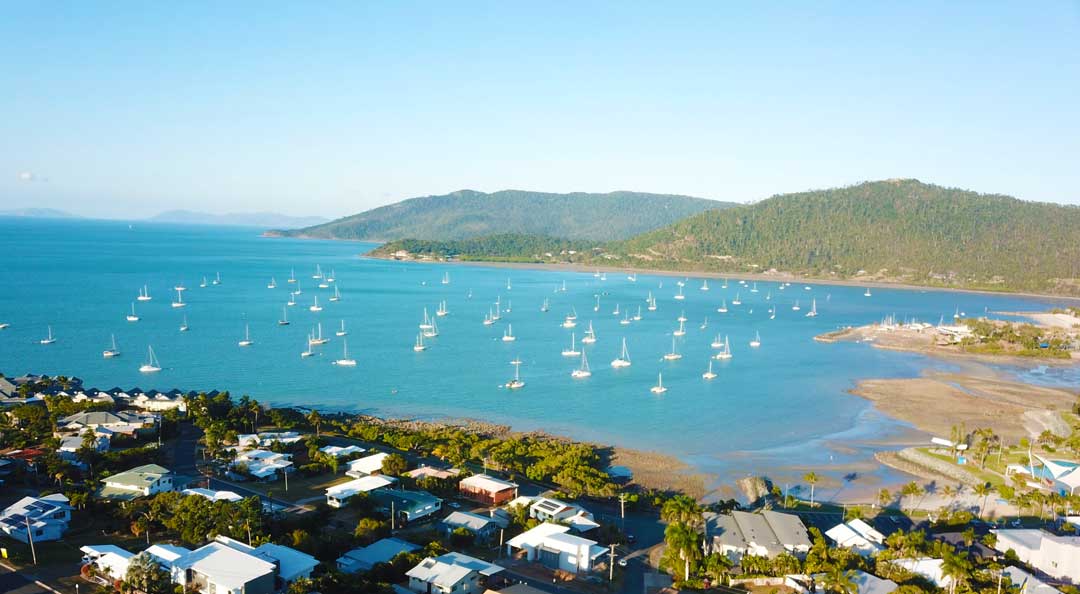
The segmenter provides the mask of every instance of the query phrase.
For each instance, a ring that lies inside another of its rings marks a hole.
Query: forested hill
[[[1080,207],[1028,202],[1001,195],[989,195],[925,184],[915,180],[888,180],[841,188],[776,196],[755,204],[699,214],[658,230],[606,247],[626,265],[674,269],[761,272],[774,269],[830,278],[874,278],[930,285],[1072,294],[1080,294]]]
[[[655,229],[709,209],[728,207],[733,204],[685,196],[627,192],[615,192],[604,194],[577,193],[561,194],[508,190],[492,193],[463,190],[444,195],[415,198],[322,224],[301,229],[272,231],[267,234],[278,236],[384,241],[406,238],[442,241],[506,234],[535,235],[550,237],[604,241],[623,239]]]

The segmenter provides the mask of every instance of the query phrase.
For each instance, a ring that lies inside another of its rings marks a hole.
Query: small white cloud
[[[18,180],[25,182],[30,183],[47,181],[47,178],[42,177],[38,175],[31,171],[23,171],[18,174]]]

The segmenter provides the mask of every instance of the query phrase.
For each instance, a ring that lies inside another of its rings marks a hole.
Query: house
[[[409,578],[409,590],[422,594],[430,594],[439,593],[443,594],[458,593],[466,594],[483,592],[486,579],[502,571],[503,567],[462,554],[453,552],[433,558],[427,558],[405,573]]]
[[[591,513],[579,506],[551,498],[539,497],[533,501],[529,507],[529,516],[542,522],[547,521],[566,523],[577,532],[583,533],[596,528],[600,525],[595,522]]]
[[[831,539],[838,547],[849,548],[864,556],[871,556],[884,549],[884,535],[862,520],[855,519],[848,522],[839,524],[825,532],[825,536]]]
[[[144,410],[157,411],[162,411],[175,409],[185,413],[187,409],[187,404],[183,394],[176,389],[167,393],[152,390],[148,393],[139,393],[130,401],[130,405]]]
[[[243,497],[232,491],[222,491],[200,488],[189,488],[181,491],[181,494],[188,496],[194,495],[204,497],[212,502],[225,501],[235,503],[243,500]]]
[[[278,453],[261,449],[253,449],[238,454],[232,463],[232,467],[242,471],[246,469],[246,473],[259,480],[272,480],[277,477],[278,473],[289,472],[293,464],[291,454]]]
[[[74,435],[61,438],[58,452],[61,458],[70,462],[77,460],[78,456],[78,452],[82,449],[84,438],[80,436]],[[98,452],[105,452],[109,450],[110,444],[110,440],[107,435],[95,436],[93,449]]]
[[[335,458],[342,458],[347,457],[361,453],[366,449],[353,445],[342,447],[338,446],[328,445],[319,449],[319,451]]]
[[[350,461],[347,464],[346,475],[356,478],[369,475],[381,473],[383,461],[389,454],[380,452],[361,458]]]
[[[135,436],[141,432],[151,429],[157,425],[158,417],[154,414],[131,411],[120,411],[115,413],[107,411],[83,411],[58,420],[58,431],[68,433],[73,432],[81,436],[87,428],[101,435],[110,435],[119,434],[129,436]]]
[[[243,448],[268,447],[275,443],[279,443],[285,445],[291,445],[301,441],[302,435],[297,432],[287,431],[289,432],[266,432],[254,434],[242,434],[238,435],[238,445]]]
[[[1020,594],[1061,594],[1061,591],[1053,587],[1022,569],[1017,567],[1007,567],[1002,570],[1003,574],[1008,577],[1013,585],[1019,589]]]
[[[30,447],[30,448],[4,450],[0,452],[0,456],[11,461],[17,466],[28,471],[37,472],[38,462],[49,453],[43,449]]]
[[[403,524],[413,522],[431,516],[439,511],[442,507],[442,499],[424,491],[378,489],[370,493],[371,498],[380,504],[382,511],[393,514],[399,522]]]
[[[997,539],[994,549],[1003,553],[1012,549],[1021,561],[1053,578],[1070,580],[1080,583],[1080,536],[1060,536],[1036,529],[1004,529],[996,531]]]
[[[802,558],[809,550],[811,543],[805,527],[798,516],[768,510],[759,514],[739,511],[734,511],[729,514],[705,513],[705,524],[711,550],[728,556],[735,563],[744,555],[766,556],[772,558],[785,552]]]
[[[499,505],[517,497],[518,485],[515,483],[495,478],[485,474],[478,474],[462,479],[459,484],[459,491],[464,496],[489,505]]]
[[[365,476],[326,489],[326,497],[327,505],[334,508],[339,508],[343,506],[348,499],[360,493],[367,493],[391,485],[397,480],[392,477],[376,476]]]
[[[449,515],[440,522],[440,526],[445,533],[449,534],[460,528],[467,530],[475,536],[477,540],[485,542],[489,540],[499,530],[499,525],[490,517],[469,512],[455,511]]]
[[[552,569],[558,569],[574,573],[591,571],[595,563],[608,552],[607,548],[600,546],[594,541],[570,534],[570,528],[562,525],[546,522],[513,538],[507,542],[507,553],[511,554],[513,548],[523,551],[527,561],[540,563]]]
[[[431,466],[422,466],[406,473],[407,476],[417,480],[424,478],[444,479],[451,479],[460,475],[460,470],[456,468],[445,469],[441,469]]]
[[[154,463],[134,468],[124,472],[103,479],[103,484],[96,493],[97,498],[118,501],[124,501],[174,490],[174,478],[171,471]]]
[[[17,391],[17,386],[6,377],[1,375],[0,376],[0,398],[9,398],[15,396]]]
[[[97,571],[114,580],[122,580],[125,576],[131,560],[135,554],[116,546],[107,544],[103,545],[87,545],[80,548],[84,555],[82,559],[83,565],[92,565]]]
[[[39,498],[31,497],[24,497],[0,512],[0,531],[11,538],[27,544],[32,537],[34,542],[54,541],[60,539],[67,530],[71,517],[71,508],[67,498],[60,493]]]
[[[345,573],[354,573],[371,570],[376,564],[389,562],[399,554],[412,552],[422,549],[418,545],[396,538],[384,538],[368,546],[354,549],[346,553],[336,561],[339,570]]]
[[[860,570],[852,570],[852,580],[856,588],[852,594],[889,594],[897,590],[899,586],[893,581],[881,578]],[[825,582],[826,574],[821,573],[810,576],[817,587],[817,591],[824,592],[824,589],[820,586]]]
[[[904,558],[891,560],[890,563],[896,566],[923,577],[939,588],[948,588],[952,582],[952,578],[945,576],[942,569],[944,560],[926,557],[920,558]]]

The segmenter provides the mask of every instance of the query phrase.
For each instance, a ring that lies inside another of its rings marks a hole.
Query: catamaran
[[[160,363],[153,351],[152,346],[148,346],[148,360],[139,369],[140,372],[145,373],[152,373],[161,371]]]
[[[310,306],[309,309],[312,312],[320,312],[324,309],[318,304],[318,299],[317,294],[315,297],[314,295],[314,300],[313,305]]]
[[[39,341],[40,344],[45,345],[52,344],[56,342],[51,329],[51,325],[47,327],[47,337],[40,340]]]
[[[150,301],[152,298],[149,293],[147,285],[144,285],[142,289],[141,289],[137,298],[138,301]]]
[[[507,329],[506,329],[502,338],[502,341],[507,342],[512,342],[516,340],[516,337],[512,333],[512,325],[508,323]]]
[[[347,341],[343,341],[343,353],[342,358],[337,360],[332,363],[338,366],[355,367],[357,364],[356,360],[349,358],[347,348]]]
[[[562,351],[562,356],[575,357],[581,354],[581,351],[577,350],[575,340],[575,335],[573,332],[571,335],[571,344],[569,348]]]
[[[685,331],[684,322],[680,321],[679,323],[679,327],[673,332],[673,336],[684,336],[686,332]]]
[[[186,306],[186,302],[183,302],[182,295],[183,293],[177,289],[177,299],[171,303],[171,308],[182,308]]]
[[[131,313],[126,316],[126,320],[130,322],[136,322],[140,320],[139,316],[136,315],[134,301],[131,305]]]
[[[337,302],[341,300],[341,299],[337,284],[335,284],[334,287],[334,293],[333,295],[329,297],[329,301],[333,302]]]
[[[590,371],[585,351],[581,351],[581,363],[579,368],[572,371],[571,376],[574,378],[586,378],[592,375]]]
[[[116,344],[115,335],[111,335],[111,347],[104,350],[102,354],[104,358],[111,358],[119,356],[120,352]]]
[[[250,339],[249,326],[248,324],[245,324],[245,335],[243,339],[238,342],[238,346],[242,347],[246,347],[250,346],[255,343]]]
[[[713,372],[712,365],[712,360],[710,359],[708,363],[708,367],[707,371],[702,374],[702,377],[707,380],[711,380],[718,376]]]
[[[182,324],[180,325],[179,330],[181,332],[186,332],[189,330],[189,326],[185,315],[182,320]]]
[[[585,335],[582,340],[583,344],[592,344],[596,342],[596,337],[591,320],[587,329]]]
[[[622,340],[622,345],[620,354],[616,359],[612,360],[611,365],[614,368],[622,368],[631,366],[631,362],[627,347],[625,336]]]
[[[816,317],[818,314],[816,310],[816,299],[812,300],[812,305],[811,309],[806,315],[806,317]]]
[[[717,349],[722,348],[723,344],[720,338],[720,334],[717,334],[714,339],[710,344],[710,348]]]
[[[753,348],[761,347],[761,340],[759,332],[755,331],[755,338],[749,342],[749,346]]]
[[[727,336],[725,336],[723,347],[721,348],[720,352],[715,355],[716,360],[724,360],[731,359],[732,355],[729,341]]]
[[[677,360],[682,358],[681,354],[677,352],[676,347],[676,340],[673,335],[672,342],[672,349],[670,353],[666,353],[663,357],[665,360]]]
[[[278,325],[282,326],[291,325],[287,317],[287,306],[283,306],[283,318],[278,321]]]
[[[515,366],[515,374],[513,379],[507,382],[506,388],[511,389],[519,389],[525,386],[525,382],[520,379],[519,370],[521,363],[520,359],[516,359],[510,362]]]
[[[650,388],[650,391],[655,394],[661,394],[666,392],[667,388],[663,386],[662,381],[662,373],[658,373],[658,384]]]
[[[346,336],[348,334],[345,328],[344,320],[341,320],[341,323],[340,328],[335,334],[340,337]]]

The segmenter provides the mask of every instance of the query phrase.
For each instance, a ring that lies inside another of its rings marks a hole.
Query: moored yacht
[[[347,348],[347,341],[343,341],[343,354],[341,358],[333,362],[333,364],[338,366],[355,367],[357,364],[356,360],[349,358]]]
[[[611,365],[614,368],[622,368],[631,366],[631,362],[627,347],[626,339],[625,336],[622,340],[622,345],[620,354],[616,359],[612,360]]]
[[[662,373],[658,373],[658,384],[650,388],[650,391],[655,394],[661,394],[666,392],[667,388],[663,386],[662,381]]]
[[[251,346],[254,342],[250,337],[249,329],[249,325],[245,323],[245,334],[243,339],[238,342],[238,346],[242,347],[246,347]]]
[[[148,346],[148,359],[139,369],[140,372],[145,373],[153,373],[161,371],[161,366],[151,346]]]
[[[111,358],[119,356],[120,352],[116,344],[115,335],[111,335],[111,347],[104,350],[102,354],[104,358]]]

